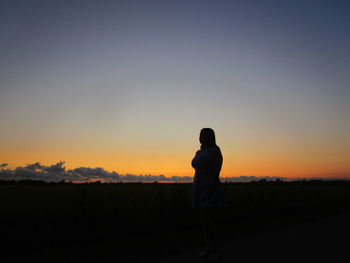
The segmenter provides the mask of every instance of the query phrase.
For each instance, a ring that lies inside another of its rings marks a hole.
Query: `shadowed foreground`
[[[271,231],[245,235],[239,235],[231,241],[226,241],[221,243],[222,258],[218,262],[345,262],[350,262],[349,244],[350,242],[350,214],[345,214],[321,219],[311,222],[299,224]],[[197,251],[189,251],[185,253],[168,255],[161,258],[155,257],[149,262],[165,262],[169,263],[182,262],[208,262],[210,261],[198,259],[199,250]]]
[[[0,187],[0,220],[1,262],[141,262],[152,261],[173,262],[177,261],[198,262],[198,254],[203,246],[198,211],[189,206],[191,184],[89,184],[85,185],[30,183],[3,183]],[[255,182],[257,183],[224,184],[225,195],[232,206],[218,211],[217,218],[220,244],[226,262],[301,262],[301,255],[306,254],[302,259],[317,260],[329,259],[333,262],[345,262],[347,242],[341,240],[350,236],[349,225],[350,184],[346,182]]]

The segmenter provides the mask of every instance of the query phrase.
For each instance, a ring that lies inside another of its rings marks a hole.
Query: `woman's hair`
[[[201,135],[202,141],[201,140],[202,147],[200,148],[213,147],[211,146],[216,146],[216,142],[214,130],[210,128],[204,128],[202,129],[201,130]]]

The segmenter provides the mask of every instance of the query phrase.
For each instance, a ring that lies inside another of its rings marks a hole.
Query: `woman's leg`
[[[212,207],[202,207],[204,208],[200,208],[200,213],[202,229],[203,236],[205,249],[207,249],[210,253],[217,252],[217,231],[215,222],[214,218],[215,214],[215,209]]]

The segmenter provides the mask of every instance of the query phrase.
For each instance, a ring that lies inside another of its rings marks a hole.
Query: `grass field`
[[[152,253],[172,253],[200,245],[201,239],[198,211],[190,206],[192,184],[130,183],[106,184],[59,184],[2,182],[0,186],[0,222],[1,240],[5,245],[2,255],[9,260],[20,261],[26,258],[34,261],[69,262],[80,260],[98,260],[121,256],[135,258],[144,257]],[[269,231],[269,229],[349,211],[350,205],[350,186],[348,182],[335,181],[329,182],[317,181],[303,182],[294,182],[223,183],[225,195],[231,206],[218,209],[216,218],[221,239],[228,240],[234,236],[256,231]],[[22,251],[18,255],[15,251]]]

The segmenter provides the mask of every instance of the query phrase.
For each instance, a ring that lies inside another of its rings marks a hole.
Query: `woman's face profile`
[[[199,138],[199,142],[202,144],[206,142],[207,136],[205,132],[201,131],[200,134]]]
[[[215,145],[215,137],[213,129],[205,128],[200,131],[200,133],[199,140],[202,145],[202,146],[206,146],[210,147]]]

